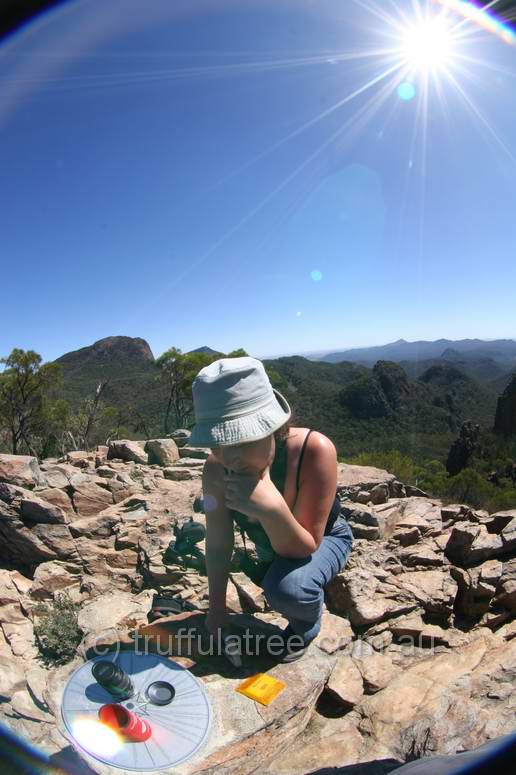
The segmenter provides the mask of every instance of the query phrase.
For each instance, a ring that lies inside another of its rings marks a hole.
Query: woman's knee
[[[266,599],[275,610],[284,609],[288,611],[289,607],[298,605],[303,602],[317,598],[318,591],[314,588],[312,592],[310,586],[306,584],[306,573],[302,567],[298,567],[283,573],[272,573],[268,572],[264,578],[262,585]]]
[[[351,529],[346,522],[345,528],[339,533],[332,537],[336,538],[338,541],[337,545],[341,555],[340,570],[342,570],[346,564],[353,549],[354,538]]]

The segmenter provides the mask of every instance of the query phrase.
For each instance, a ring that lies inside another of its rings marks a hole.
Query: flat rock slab
[[[379,468],[368,466],[361,466],[342,463],[338,463],[338,485],[349,487],[353,486],[372,487],[378,484],[393,482],[396,479],[395,475]]]
[[[207,739],[195,755],[172,769],[153,771],[162,775],[192,775],[199,773],[213,775],[221,771],[226,775],[247,775],[258,771],[302,732],[312,715],[316,702],[336,663],[339,655],[327,653],[317,645],[317,637],[310,645],[302,658],[292,663],[281,663],[260,644],[257,654],[254,645],[247,650],[246,641],[242,637],[242,667],[235,667],[224,657],[216,654],[203,656],[199,651],[207,650],[205,640],[199,648],[197,635],[203,632],[204,614],[189,612],[138,627],[136,643],[140,652],[145,651],[145,637],[148,650],[155,649],[184,665],[185,659],[194,661],[189,671],[203,683],[212,707],[212,725]],[[235,691],[244,680],[259,672],[264,672],[284,682],[286,686],[267,707]],[[230,617],[231,632],[247,632],[254,636],[279,634],[280,628],[250,615],[236,614]],[[129,775],[131,771],[109,766],[78,749],[81,758],[100,775]],[[70,675],[79,663],[74,662],[69,669],[60,671],[59,679],[53,687],[56,707],[60,707],[62,693]],[[59,712],[57,720],[59,730],[71,745],[76,747],[64,725]],[[195,635],[191,640],[178,638],[181,627]],[[258,640],[248,642],[264,644],[264,639]]]

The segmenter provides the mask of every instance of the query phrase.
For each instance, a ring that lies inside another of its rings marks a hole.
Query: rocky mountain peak
[[[55,360],[66,369],[71,368],[76,369],[80,368],[101,366],[105,365],[126,364],[132,367],[147,367],[154,364],[155,360],[151,348],[146,340],[139,337],[117,336],[109,336],[96,341],[92,344],[64,354]]]

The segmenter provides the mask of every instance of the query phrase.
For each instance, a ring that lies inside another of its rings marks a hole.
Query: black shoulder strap
[[[298,491],[299,487],[299,480],[302,462],[305,449],[307,441],[309,436],[312,431],[312,429],[310,429],[305,438],[302,448],[298,464],[296,482],[296,492]]]

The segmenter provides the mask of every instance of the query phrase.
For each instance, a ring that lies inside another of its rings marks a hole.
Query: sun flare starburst
[[[416,25],[408,26],[402,36],[400,55],[407,64],[417,69],[437,69],[450,63],[453,57],[454,48],[452,31],[442,17],[435,17],[424,20]]]
[[[316,170],[326,168],[325,158],[339,159],[371,125],[376,125],[376,137],[381,141],[397,119],[409,125],[404,187],[401,194],[400,225],[403,220],[410,185],[419,184],[420,250],[423,243],[427,174],[432,171],[428,163],[429,138],[434,127],[442,120],[451,137],[453,128],[453,111],[464,110],[472,117],[471,126],[516,166],[516,156],[478,103],[479,88],[489,87],[493,77],[502,78],[508,69],[500,65],[491,37],[508,44],[516,42],[515,35],[507,25],[494,18],[491,6],[497,6],[494,0],[483,10],[470,0],[349,0],[350,20],[356,11],[362,22],[356,26],[357,41],[348,48],[325,50],[306,56],[225,63],[217,66],[217,75],[252,72],[285,71],[289,69],[331,67],[331,78],[343,70],[345,86],[337,84],[328,103],[281,135],[270,144],[204,189],[203,195],[227,183],[319,126],[321,138],[253,207],[248,210],[182,272],[174,277],[175,285],[213,256],[241,230],[304,175],[309,182],[303,195],[293,203],[286,219],[300,209],[319,179]],[[207,72],[215,74],[214,65],[201,65],[172,77],[196,77]],[[170,291],[170,284],[164,284],[160,296]],[[321,127],[326,121],[330,127],[325,134]],[[156,295],[147,304],[156,303]]]

